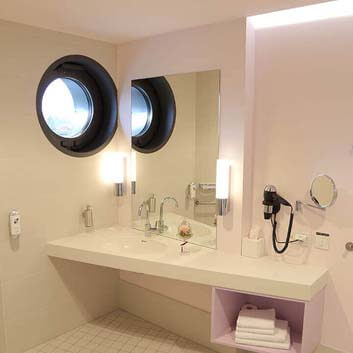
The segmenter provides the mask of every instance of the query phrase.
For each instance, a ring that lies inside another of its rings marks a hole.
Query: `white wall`
[[[347,352],[352,352],[353,322],[352,283],[353,255],[345,251],[345,243],[353,240],[353,219],[351,215],[353,200],[352,134],[353,130],[353,17],[261,30],[256,31],[256,97],[254,185],[254,201],[253,210],[255,222],[264,225],[261,206],[264,184],[271,183],[277,186],[280,193],[294,204],[297,199],[309,201],[308,192],[312,178],[319,173],[326,173],[335,179],[338,189],[338,198],[336,204],[325,212],[304,208],[302,213],[296,214],[293,231],[314,234],[319,231],[331,233],[329,251],[324,251],[313,248],[304,249],[294,244],[285,259],[292,262],[305,262],[326,266],[330,269],[330,280],[327,288],[323,328],[322,344]],[[281,221],[280,233],[285,234],[288,220],[287,215]],[[267,235],[272,234],[268,222],[265,227]]]
[[[325,265],[330,267],[331,279],[327,289],[322,344],[347,352],[352,352],[351,344],[353,317],[351,298],[351,272],[353,257],[344,250],[345,243],[352,238],[351,231],[353,226],[350,220],[352,177],[349,166],[352,158],[352,131],[353,127],[351,98],[353,74],[352,18],[262,30],[255,33],[249,26],[247,48],[245,48],[245,23],[241,21],[165,35],[124,45],[118,48],[118,70],[122,75],[120,83],[123,97],[120,107],[122,117],[129,116],[129,83],[131,79],[181,72],[221,68],[221,130],[220,155],[234,159],[234,163],[248,178],[232,174],[232,196],[235,201],[235,208],[219,226],[218,241],[221,249],[239,253],[241,234],[245,234],[246,224],[251,223],[251,212],[246,207],[253,191],[253,222],[263,226],[268,237],[271,231],[268,223],[264,224],[261,204],[264,185],[270,183],[277,185],[280,192],[294,204],[296,199],[308,199],[307,191],[312,177],[321,172],[326,172],[336,180],[339,190],[337,205],[323,213],[304,209],[303,214],[296,215],[294,230],[307,232],[324,231],[331,233],[331,249],[327,252],[314,249],[304,250],[293,244],[284,261]],[[172,291],[169,281],[126,273],[122,273],[121,278],[194,306],[201,293],[209,299],[209,288],[201,288],[194,285],[183,285],[181,291]],[[256,115],[252,141],[251,119],[245,120],[254,110]],[[255,55],[247,57],[246,68],[248,76],[244,80],[245,50]],[[246,107],[244,102],[248,102],[248,110],[238,116],[237,109]],[[284,232],[287,225],[287,218],[283,217],[280,233]],[[207,299],[198,308],[209,311]],[[253,185],[250,172],[252,163],[255,169]],[[129,204],[125,202],[124,211],[128,220]],[[256,90],[256,100],[252,106],[252,94]],[[236,207],[243,202],[246,211]],[[254,162],[251,152],[254,146]]]
[[[229,214],[218,221],[218,249],[240,255],[242,233],[246,233],[247,229],[243,227],[243,219],[247,218],[251,210],[251,198],[245,198],[251,191],[251,183],[247,188],[243,188],[244,183],[250,178],[250,168],[244,170],[244,142],[247,136],[247,118],[245,86],[245,44],[246,22],[244,18],[233,22],[203,27],[159,36],[118,46],[118,64],[120,99],[120,116],[123,136],[119,141],[119,148],[129,151],[130,127],[130,100],[131,80],[141,78],[189,72],[195,72],[220,69],[221,116],[220,121],[220,157],[232,160],[231,190],[231,208]],[[121,202],[119,210],[119,223],[124,224],[129,224],[131,217],[129,197]],[[166,290],[166,285],[164,279],[156,279],[150,288],[157,292],[180,299],[178,294],[174,295]],[[189,299],[183,298],[188,302],[193,303],[197,297],[200,289],[196,284],[186,284],[184,289],[189,291]],[[133,282],[137,280],[132,273],[123,272],[120,278]],[[205,296],[209,296],[209,288],[202,287]],[[143,281],[139,280],[140,286]]]
[[[4,353],[6,352],[5,337],[5,329],[3,317],[3,304],[2,295],[1,280],[0,282],[0,352]]]
[[[96,227],[104,227],[117,222],[117,208],[113,186],[102,184],[99,177],[99,166],[100,154],[86,158],[75,158],[64,155],[53,147],[44,136],[37,120],[35,105],[37,85],[44,71],[56,59],[68,54],[85,54],[97,60],[115,77],[116,73],[116,52],[114,46],[105,43],[1,21],[0,26],[1,53],[0,58],[0,159],[2,170],[0,174],[0,275],[2,293],[4,320],[8,353],[20,353],[35,345],[115,308],[118,294],[116,280],[118,272],[48,258],[45,252],[45,245],[47,241],[77,233],[83,230],[80,212],[87,203],[93,204]],[[10,242],[8,232],[8,212],[15,208],[20,211],[22,218],[22,234],[19,242]]]

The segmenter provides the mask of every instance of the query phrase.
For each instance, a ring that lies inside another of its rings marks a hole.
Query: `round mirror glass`
[[[42,110],[45,121],[51,130],[59,136],[67,138],[74,138],[82,135],[87,129],[92,121],[93,113],[93,103],[87,89],[78,81],[66,78],[59,78],[52,81],[45,90],[42,100]]]
[[[133,87],[131,89],[131,98],[132,120],[132,137],[143,135],[149,128],[151,124],[152,118],[152,106],[147,94],[140,89]]]
[[[313,180],[310,191],[310,195],[314,203],[321,208],[326,208],[330,206],[335,202],[337,195],[337,190],[334,182],[332,178],[326,175],[319,175]]]

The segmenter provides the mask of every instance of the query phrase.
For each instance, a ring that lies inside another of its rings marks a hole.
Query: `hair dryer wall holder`
[[[325,207],[322,207],[317,205],[309,204],[305,202],[298,200],[296,202],[296,207],[295,207],[297,212],[302,210],[302,206],[305,206],[324,211],[325,209]]]

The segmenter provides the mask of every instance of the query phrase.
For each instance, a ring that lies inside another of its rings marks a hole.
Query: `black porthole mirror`
[[[71,55],[59,59],[49,66],[43,75],[38,86],[36,101],[37,114],[40,125],[46,137],[60,151],[70,156],[81,157],[93,155],[105,147],[111,140],[117,128],[117,91],[113,80],[107,71],[96,61],[88,57],[80,55]]]
[[[131,94],[131,115],[132,137],[132,147],[137,151],[143,153],[152,153],[157,151],[163,147],[168,141],[173,132],[176,118],[176,111],[174,95],[172,90],[168,82],[165,77],[156,77],[152,78],[141,79],[132,81]]]

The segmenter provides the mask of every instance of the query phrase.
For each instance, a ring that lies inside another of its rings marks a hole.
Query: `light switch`
[[[299,244],[306,246],[308,245],[309,237],[311,237],[307,234],[301,233],[296,233],[295,235],[294,233],[293,240],[294,240],[298,241],[298,245]]]
[[[322,235],[316,234],[315,239],[315,247],[322,250],[329,250],[329,240],[330,242],[329,236],[325,235]]]

